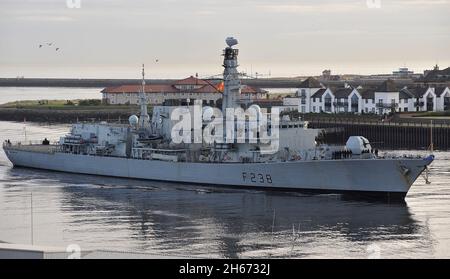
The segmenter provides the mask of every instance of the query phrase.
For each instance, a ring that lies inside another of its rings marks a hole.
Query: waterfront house
[[[204,105],[215,105],[222,96],[221,87],[224,86],[220,83],[204,80],[192,76],[185,79],[176,81],[171,84],[152,84],[150,83],[145,86],[145,94],[147,99],[147,103],[151,105],[158,105],[166,103],[193,104],[195,100],[201,100]],[[101,91],[103,102],[107,104],[138,104],[139,97],[139,93],[142,89],[141,85],[137,84],[135,85],[124,85],[106,88]],[[241,96],[243,101],[251,102],[255,100],[267,98],[267,92],[258,88],[243,85],[241,89]]]
[[[383,115],[392,112],[446,111],[450,109],[450,88],[445,86],[437,87],[426,86],[422,85],[409,88],[405,86],[401,88],[392,79],[388,79],[376,87],[366,86],[353,87],[346,84],[342,87],[326,87],[314,78],[310,77],[301,83],[295,97],[287,97],[283,99],[283,110],[297,110],[302,113],[371,113]]]

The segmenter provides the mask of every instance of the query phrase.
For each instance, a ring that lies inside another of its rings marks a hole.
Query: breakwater
[[[439,150],[450,150],[450,124],[446,123],[440,123],[434,124],[423,122],[381,122],[359,121],[355,120],[351,121],[346,121],[334,119],[309,119],[309,127],[314,128],[324,128],[327,132],[324,136],[324,142],[331,144],[345,144],[349,136],[363,136],[370,140],[373,147],[383,149],[426,149],[430,147],[432,137],[434,149]]]
[[[88,87],[107,87],[118,86],[126,84],[141,84],[141,79],[81,79],[59,78],[0,78],[0,86],[7,87]],[[242,84],[262,88],[298,88],[299,84],[305,78],[260,78],[256,79],[241,79]],[[361,85],[368,85],[373,86],[381,84],[381,80],[366,80],[356,79],[358,80],[348,81],[341,80],[335,81],[320,81],[324,84],[330,86],[342,86],[346,83],[356,86]],[[172,84],[178,79],[147,79],[146,84]],[[412,80],[398,80],[396,81],[399,86],[412,85]],[[219,79],[215,78],[205,78],[212,82],[219,82]]]

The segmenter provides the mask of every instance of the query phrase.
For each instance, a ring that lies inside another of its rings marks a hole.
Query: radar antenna
[[[142,87],[141,91],[139,95],[140,105],[140,114],[139,123],[141,128],[143,128],[148,127],[149,121],[149,116],[147,110],[147,103],[145,95],[145,66],[146,65],[142,64]]]

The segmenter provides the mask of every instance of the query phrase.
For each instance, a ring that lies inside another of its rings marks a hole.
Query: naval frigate
[[[142,68],[142,89],[139,95],[140,115],[131,115],[127,124],[109,123],[75,123],[68,134],[55,143],[45,142],[34,144],[4,142],[3,147],[7,156],[14,166],[84,174],[208,185],[220,187],[239,187],[327,193],[340,193],[403,201],[411,186],[433,161],[434,156],[378,156],[367,139],[361,136],[350,136],[345,146],[326,145],[318,140],[321,130],[308,128],[307,121],[291,119],[287,116],[276,118],[280,115],[274,107],[270,114],[255,104],[248,107],[255,117],[243,116],[243,125],[238,129],[237,118],[228,119],[217,117],[214,107],[204,106],[198,110],[198,105],[172,106],[168,105],[154,106],[151,118],[147,110],[147,100],[145,88],[145,72]],[[227,45],[223,51],[222,111],[242,108],[249,105],[241,95],[241,83],[238,69],[238,58],[237,39],[230,37],[226,39]],[[187,122],[201,121],[187,131],[180,130],[180,109],[190,115],[198,113]],[[206,141],[200,139],[212,122],[220,124],[211,130],[212,140]],[[256,127],[253,140],[245,139],[252,131],[251,127]],[[181,142],[177,137],[183,133]],[[238,137],[243,134],[244,140]]]

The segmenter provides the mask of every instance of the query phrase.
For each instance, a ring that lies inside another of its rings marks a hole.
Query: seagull
[[[51,42],[46,44],[48,45],[49,46],[50,46],[54,43]]]
[[[156,63],[159,62],[159,59],[156,59],[155,61]]]
[[[61,48],[57,47],[56,50],[57,51]]]
[[[40,43],[39,48],[42,48],[42,44],[41,45]]]

